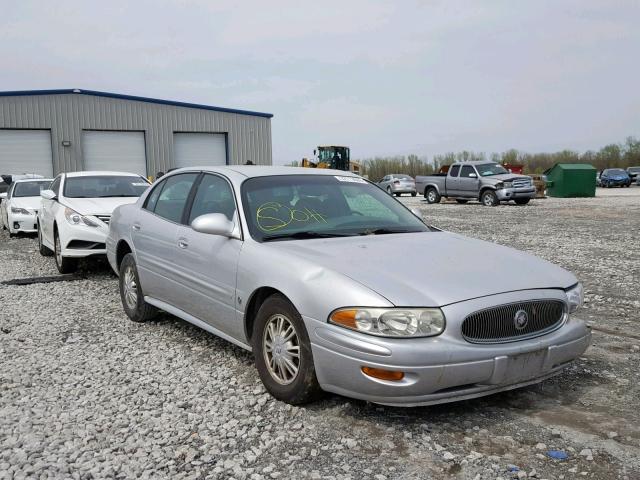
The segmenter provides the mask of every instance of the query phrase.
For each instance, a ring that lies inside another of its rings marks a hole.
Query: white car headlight
[[[15,214],[19,214],[28,215],[31,213],[26,209],[18,207],[13,207],[12,205],[11,209],[11,213]]]
[[[582,283],[578,283],[565,291],[568,299],[569,307],[569,314],[574,312],[583,305],[584,297],[584,291]]]
[[[385,337],[399,337],[403,338],[416,337],[425,337],[437,335],[443,332],[445,327],[445,316],[439,308],[383,308],[349,307],[336,310],[329,317],[329,322],[360,332]]]
[[[83,225],[94,227],[98,227],[98,224],[94,222],[88,218],[82,215],[70,208],[66,207],[64,212],[66,220],[72,225],[78,226]]]

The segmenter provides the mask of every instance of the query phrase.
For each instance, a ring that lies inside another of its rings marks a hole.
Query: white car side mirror
[[[56,193],[51,190],[43,190],[40,192],[40,196],[45,199],[48,200],[52,200],[56,199]]]
[[[191,227],[198,232],[207,234],[223,236],[229,238],[235,238],[234,232],[235,224],[227,218],[224,214],[218,213],[209,213],[211,214],[200,215],[191,222]]]
[[[0,200],[3,199],[5,199],[7,197],[7,193],[5,192],[1,193],[0,194]]]
[[[411,208],[410,210],[412,214],[420,219],[422,219],[422,217],[421,213],[418,209],[414,208]]]
[[[477,178],[477,175],[475,173],[471,173],[467,176],[470,178]]]

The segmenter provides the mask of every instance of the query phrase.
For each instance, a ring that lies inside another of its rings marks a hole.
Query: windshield
[[[628,170],[629,172],[634,173],[640,173],[640,167],[629,167]]]
[[[413,178],[408,175],[394,175],[395,180],[396,179],[405,180],[413,180]]]
[[[320,175],[284,175],[250,178],[242,184],[243,207],[251,235],[257,241],[296,239],[429,231],[428,227],[401,204],[378,187],[359,177]]]
[[[149,184],[145,179],[139,176],[127,176],[105,175],[103,176],[89,176],[69,177],[65,180],[64,189],[64,196],[68,198],[93,198],[116,197],[138,197],[145,191]]]
[[[475,165],[479,175],[483,177],[488,176],[504,174],[510,173],[506,169],[497,163],[491,164],[479,164]]]
[[[626,175],[627,173],[627,172],[621,169],[609,169],[606,174],[609,175]]]
[[[44,181],[24,182],[16,183],[12,197],[35,197],[40,196],[40,191],[47,189],[51,182],[51,180]]]

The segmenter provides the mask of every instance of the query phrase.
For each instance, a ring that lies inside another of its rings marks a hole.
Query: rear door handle
[[[132,227],[133,230],[139,231],[141,228],[140,224],[133,224]]]
[[[188,242],[182,239],[178,241],[178,246],[183,249],[189,248],[188,247]]]

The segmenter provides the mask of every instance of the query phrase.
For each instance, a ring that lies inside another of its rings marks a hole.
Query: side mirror
[[[5,199],[7,197],[7,193],[5,192],[1,193],[0,194],[0,200],[3,199]]]
[[[234,230],[235,224],[227,219],[226,215],[219,213],[212,213],[199,216],[192,221],[191,226],[195,231],[207,234],[223,236],[229,238],[234,237]]]
[[[48,200],[55,200],[56,198],[56,193],[51,190],[43,190],[40,192],[40,196],[45,199]]]
[[[421,213],[418,209],[414,208],[411,208],[410,210],[412,214],[413,214],[420,219],[422,219],[422,217]]]
[[[477,178],[477,177],[476,173],[470,173],[468,177],[471,178]]]

